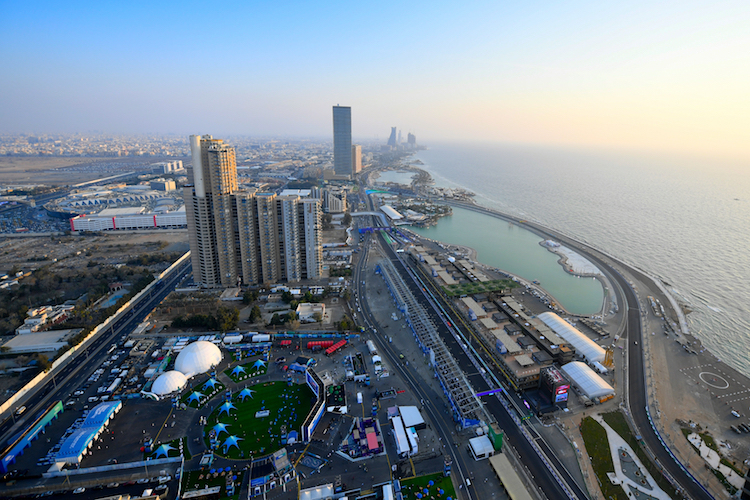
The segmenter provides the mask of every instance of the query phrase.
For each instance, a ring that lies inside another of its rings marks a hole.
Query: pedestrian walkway
[[[593,418],[603,426],[606,431],[613,463],[615,470],[614,474],[609,474],[614,483],[622,485],[626,492],[631,491],[637,491],[640,498],[654,498],[662,500],[671,500],[669,495],[658,487],[655,480],[648,472],[638,457],[626,441],[615,431],[608,425],[600,415],[595,415]],[[626,462],[624,470],[621,458],[621,449],[628,456],[624,457]],[[627,470],[628,464],[636,466],[637,470]],[[641,476],[642,480],[634,480]],[[637,472],[639,476],[635,476],[634,472]]]

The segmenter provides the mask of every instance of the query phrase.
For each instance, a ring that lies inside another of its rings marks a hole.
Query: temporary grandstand
[[[554,331],[558,335],[567,342],[571,344],[579,355],[586,359],[590,363],[599,362],[603,362],[605,358],[605,350],[589,338],[553,312],[545,312],[538,315],[537,317]]]
[[[57,463],[74,464],[79,464],[84,456],[95,441],[106,427],[109,422],[122,407],[121,401],[112,401],[99,404],[91,410],[81,426],[76,430],[67,438],[63,442],[55,460]]]
[[[602,401],[611,398],[615,393],[614,388],[606,382],[587,365],[579,361],[574,361],[562,366],[561,370],[576,387],[589,399]]]
[[[389,259],[383,259],[378,263],[377,270],[383,277],[399,309],[403,312],[408,323],[420,347],[424,353],[434,356],[434,369],[439,382],[450,402],[454,415],[454,419],[464,427],[478,424],[480,420],[491,421],[491,417],[487,415],[481,402],[475,395],[475,391],[461,369],[444,343],[429,315],[416,300]]]

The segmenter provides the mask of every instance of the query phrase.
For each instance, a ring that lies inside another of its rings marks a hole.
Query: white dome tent
[[[187,383],[187,379],[184,374],[178,371],[173,370],[161,374],[154,382],[150,391],[158,396],[163,396],[181,390]]]
[[[199,340],[188,345],[179,353],[175,361],[175,369],[183,374],[187,378],[206,372],[220,363],[222,359],[222,354],[219,348],[211,342]]]
[[[583,357],[590,363],[598,362],[601,363],[605,360],[605,350],[589,338],[553,312],[545,312],[538,315],[537,318],[542,321],[560,337],[571,344],[579,355]]]

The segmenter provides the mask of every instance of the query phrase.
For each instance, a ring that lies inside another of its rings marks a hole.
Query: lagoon
[[[580,278],[567,273],[558,263],[559,257],[538,244],[542,240],[538,235],[498,218],[464,209],[454,207],[452,216],[443,218],[434,226],[427,228],[410,227],[413,231],[425,237],[448,244],[468,246],[477,251],[477,261],[489,266],[497,268],[530,281],[539,281],[544,289],[564,308],[572,314],[587,315],[598,314],[602,308],[604,293],[603,286],[599,280],[591,278]]]

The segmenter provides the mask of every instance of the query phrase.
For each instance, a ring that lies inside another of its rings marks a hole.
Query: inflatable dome
[[[178,355],[175,361],[175,369],[183,374],[188,378],[198,374],[207,372],[212,368],[220,363],[222,356],[220,349],[212,343],[207,341],[196,341],[186,346]]]
[[[162,374],[154,381],[151,391],[155,394],[161,396],[173,393],[183,388],[187,383],[187,379],[183,373],[172,370],[174,371],[169,371]]]

